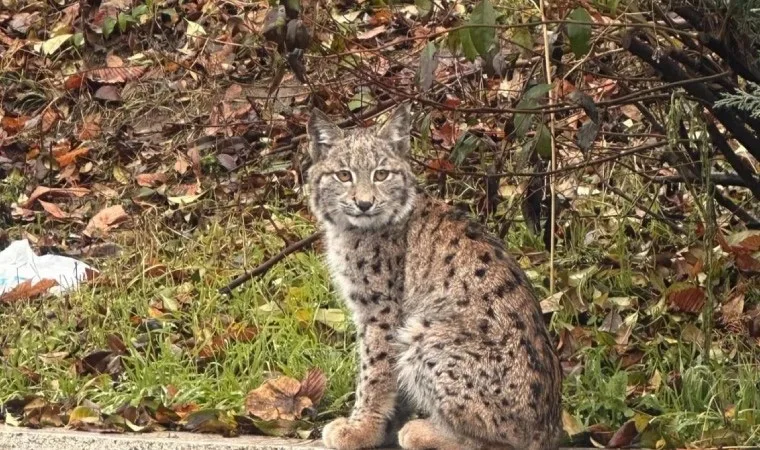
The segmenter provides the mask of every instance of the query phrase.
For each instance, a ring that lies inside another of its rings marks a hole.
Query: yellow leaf
[[[336,308],[332,308],[330,309],[318,309],[314,315],[314,319],[339,332],[346,332],[348,325],[344,311]]]
[[[573,436],[578,434],[584,431],[584,427],[578,419],[567,411],[563,409],[562,414],[562,423],[563,429],[567,432],[569,436]]]
[[[195,202],[204,194],[202,193],[195,195],[176,196],[174,197],[167,197],[167,201],[170,203],[182,206],[188,205]]]
[[[121,184],[125,185],[130,183],[130,176],[126,169],[121,166],[115,166],[113,169],[113,174],[114,178]]]
[[[74,35],[72,34],[60,34],[62,35],[55,36],[41,43],[35,44],[34,49],[44,55],[50,55],[54,53],[67,41]]]
[[[186,19],[187,25],[187,30],[186,32],[187,36],[192,37],[201,36],[206,35],[206,32],[202,25],[192,21]]]

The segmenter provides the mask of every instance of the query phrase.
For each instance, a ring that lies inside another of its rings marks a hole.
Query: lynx
[[[560,429],[561,371],[537,301],[525,274],[506,252],[500,240],[485,233],[482,227],[449,205],[425,195],[417,185],[409,162],[411,118],[409,103],[398,106],[383,126],[344,132],[319,110],[314,109],[307,127],[313,164],[308,171],[311,210],[324,230],[326,257],[334,282],[350,310],[357,330],[360,366],[355,404],[349,418],[340,418],[326,425],[322,434],[325,446],[337,449],[360,449],[399,444],[403,449],[476,450],[557,450]],[[413,412],[422,418],[407,421]]]

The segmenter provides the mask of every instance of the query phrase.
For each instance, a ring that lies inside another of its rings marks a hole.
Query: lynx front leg
[[[349,418],[337,419],[326,426],[323,431],[323,441],[327,447],[342,450],[351,450],[373,448],[382,445],[385,439],[387,421],[392,417],[396,406],[397,384],[392,365],[393,356],[391,343],[394,339],[393,331],[395,327],[381,317],[375,317],[359,332],[360,360],[360,370],[356,396],[356,402]]]

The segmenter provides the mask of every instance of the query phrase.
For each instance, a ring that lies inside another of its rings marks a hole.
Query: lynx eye
[[[346,170],[342,170],[337,172],[336,171],[336,176],[340,182],[348,182],[352,180],[352,176],[350,171]]]
[[[389,172],[390,171],[384,170],[376,170],[374,173],[374,180],[377,181],[383,181],[388,178]]]

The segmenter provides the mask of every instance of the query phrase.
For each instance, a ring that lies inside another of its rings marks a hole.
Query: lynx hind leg
[[[410,318],[400,333],[399,340],[404,346],[397,364],[400,387],[431,420],[428,429],[436,425],[439,436],[445,436],[450,448],[497,450],[517,449],[524,450],[556,450],[558,446],[544,436],[553,430],[543,430],[540,421],[536,421],[537,408],[550,406],[522,404],[515,399],[530,395],[530,379],[526,378],[527,367],[522,367],[518,359],[506,359],[511,355],[518,355],[517,344],[497,333],[488,338],[489,345],[472,337],[469,331],[458,332],[451,323],[434,323]],[[415,430],[414,436],[419,436],[419,430]]]

